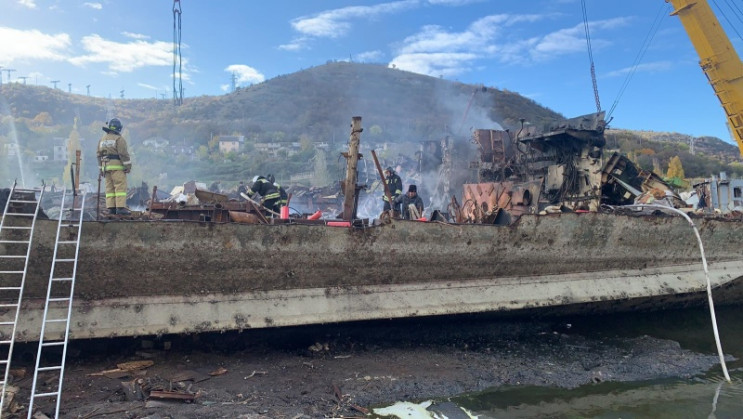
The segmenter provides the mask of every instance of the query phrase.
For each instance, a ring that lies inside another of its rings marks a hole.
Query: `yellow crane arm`
[[[727,116],[729,126],[743,157],[743,64],[706,0],[667,0],[675,9],[671,14],[679,17],[700,59],[700,65],[708,79]]]

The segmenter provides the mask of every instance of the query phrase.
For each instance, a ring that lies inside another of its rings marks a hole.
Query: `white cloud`
[[[37,7],[35,0],[19,0],[17,1],[19,5],[32,9],[36,9]]]
[[[150,36],[142,34],[133,33],[129,32],[122,32],[121,34],[129,38],[136,39],[148,39],[151,37]]]
[[[137,85],[144,88],[151,90],[158,91],[166,91],[169,89],[167,88],[158,88],[158,87],[147,84],[146,83],[138,82]]]
[[[252,67],[245,65],[234,64],[227,67],[225,71],[236,74],[236,80],[237,84],[243,84],[250,83],[248,84],[260,83],[265,81],[265,76]]]
[[[641,64],[635,67],[628,67],[606,73],[603,77],[615,77],[624,76],[632,71],[637,72],[651,72],[649,73],[669,71],[674,67],[670,61],[658,61],[654,62]]]
[[[360,53],[356,55],[355,60],[363,62],[373,62],[378,61],[382,59],[384,54],[378,50],[373,51],[369,51]]]
[[[67,52],[71,45],[70,35],[66,34],[59,34],[53,35],[45,34],[37,30],[19,30],[6,27],[0,27],[0,57],[3,57],[4,63],[11,63],[19,61],[40,59],[58,61],[63,60],[67,58]]]
[[[429,3],[433,5],[456,6],[460,6],[478,2],[482,2],[484,0],[428,0],[428,4]]]
[[[130,72],[142,67],[153,66],[172,66],[172,43],[160,41],[148,42],[139,40],[126,43],[117,42],[104,39],[96,34],[83,37],[82,44],[88,55],[71,58],[70,62],[76,65],[83,66],[88,63],[107,63],[109,70],[116,72]]]
[[[361,19],[367,20],[377,18],[382,15],[395,13],[415,7],[420,5],[419,0],[403,0],[369,6],[350,6],[321,12],[311,16],[305,16],[294,19],[290,22],[291,26],[302,35],[287,44],[279,45],[280,50],[295,51],[306,48],[311,38],[336,38],[345,36],[352,26],[350,21]]]
[[[464,31],[454,32],[432,25],[422,27],[419,32],[406,38],[397,51],[398,55],[391,60],[390,65],[405,70],[436,76],[452,76],[469,71],[478,60],[494,58],[502,62],[513,64],[527,64],[552,59],[567,54],[585,52],[586,48],[585,33],[583,24],[561,29],[542,35],[519,39],[513,39],[513,33],[520,33],[509,28],[519,25],[533,23],[547,19],[553,15],[517,15],[497,14],[483,17],[470,24]],[[617,18],[608,20],[590,22],[589,27],[593,34],[599,34],[603,31],[615,29],[627,24],[628,18]],[[610,42],[595,35],[592,40],[592,46],[596,49],[608,46]]]
[[[101,3],[95,2],[86,2],[85,1],[84,6],[97,10],[102,10],[103,7]]]

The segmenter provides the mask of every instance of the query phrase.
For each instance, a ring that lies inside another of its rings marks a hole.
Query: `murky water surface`
[[[702,376],[688,379],[670,379],[625,383],[606,382],[569,389],[537,387],[501,387],[473,395],[464,395],[452,400],[481,418],[547,417],[572,418],[743,418],[743,306],[718,308],[716,312],[723,350],[736,360],[726,360],[732,383],[726,382],[720,366],[716,366]],[[717,354],[708,308],[664,312],[569,318],[564,320],[570,323],[574,332],[585,336],[633,338],[645,335],[679,342],[682,348],[708,354]]]

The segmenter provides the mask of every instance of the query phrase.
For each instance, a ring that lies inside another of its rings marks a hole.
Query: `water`
[[[478,394],[464,395],[452,400],[481,418],[528,417],[585,418],[743,418],[743,320],[743,307],[724,307],[716,310],[723,350],[737,359],[727,361],[732,383],[727,383],[718,364],[704,375],[687,379],[679,378],[624,383],[610,382],[582,386],[575,389],[524,386],[495,388]],[[679,342],[682,348],[706,354],[717,354],[708,309],[700,309],[569,319],[575,333],[598,338],[607,337],[634,338],[645,335]]]

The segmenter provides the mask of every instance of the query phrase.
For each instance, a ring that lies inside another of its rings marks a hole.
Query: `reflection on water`
[[[732,383],[725,382],[720,366],[716,366],[704,376],[691,379],[672,379],[638,382],[607,382],[570,389],[543,387],[501,387],[473,395],[466,395],[453,399],[457,404],[470,410],[481,418],[545,417],[638,418],[743,418],[743,325],[743,307],[726,307],[717,309],[717,317],[723,348],[736,359],[729,363]],[[564,320],[571,323],[576,333],[596,337],[608,337],[633,338],[645,335],[679,342],[682,348],[704,353],[715,354],[716,350],[708,309],[701,309],[582,318],[578,317]]]

